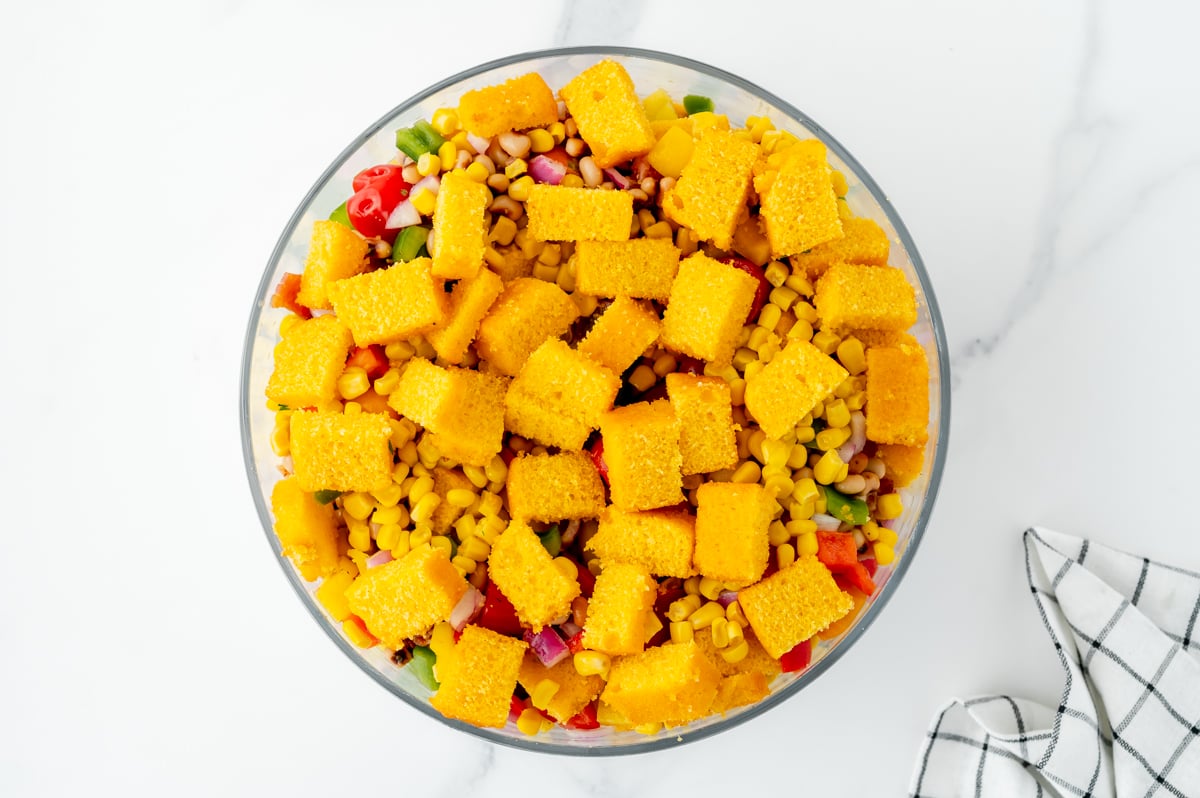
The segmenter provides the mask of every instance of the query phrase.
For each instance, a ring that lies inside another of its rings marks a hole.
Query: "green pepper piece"
[[[869,519],[869,508],[865,501],[848,496],[830,487],[827,486],[823,488],[826,500],[827,513],[841,521],[858,526],[867,523]]]
[[[420,251],[424,246],[430,232],[429,228],[415,225],[402,229],[396,238],[392,248],[392,259],[397,262],[408,262],[420,256]]]
[[[412,129],[424,142],[430,152],[436,152],[445,141],[445,140],[429,122],[423,119],[419,119],[414,124]]]
[[[423,154],[430,151],[428,144],[413,128],[401,128],[396,131],[396,147],[415,161]]]
[[[539,535],[539,539],[550,555],[552,557],[556,557],[560,553],[562,545],[561,534],[558,526],[555,525]]]
[[[702,112],[712,112],[714,109],[713,101],[707,97],[699,95],[686,95],[683,99],[683,103],[686,113],[690,115]]]
[[[327,505],[333,501],[343,493],[341,491],[333,490],[318,490],[313,495],[314,499],[321,505]]]
[[[414,646],[412,650],[412,658],[406,667],[412,670],[413,674],[421,684],[431,691],[436,691],[440,688],[440,684],[434,675],[433,668],[437,658],[435,653],[429,648],[424,646]]]
[[[347,206],[347,202],[344,202],[336,208],[329,214],[329,219],[352,229],[354,229],[352,224],[348,217]]]

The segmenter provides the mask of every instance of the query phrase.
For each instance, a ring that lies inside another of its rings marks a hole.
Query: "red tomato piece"
[[[382,376],[389,368],[383,345],[375,344],[368,347],[356,347],[351,353],[347,361],[346,366],[357,366],[363,369],[372,381]]]
[[[352,187],[355,192],[365,187],[383,179],[389,179],[398,174],[402,175],[402,168],[393,164],[380,164],[363,170],[355,176],[352,183]]]
[[[596,703],[592,702],[587,705],[578,714],[567,720],[565,725],[569,728],[580,730],[590,730],[598,728],[600,725],[597,719],[597,712]]]
[[[577,579],[581,588],[581,595],[586,598],[591,598],[595,584],[595,577],[588,568],[579,562],[575,562],[578,574]]]
[[[476,622],[478,625],[500,634],[515,636],[522,635],[523,629],[514,607],[494,583],[489,580],[485,593],[484,605],[480,615]]]
[[[564,642],[572,655],[578,653],[584,649],[582,638],[583,638],[583,631],[581,630],[570,637]]]
[[[347,215],[356,231],[365,237],[372,238],[380,236],[384,231],[389,212],[385,210],[382,196],[379,190],[372,186],[365,186],[353,195],[347,203]]]
[[[516,720],[524,710],[526,707],[526,701],[514,694],[510,700],[510,705],[509,720]]]
[[[807,639],[798,644],[780,657],[780,663],[782,671],[786,673],[801,671],[805,669],[809,664],[811,659],[811,639]]]
[[[595,441],[588,451],[594,464],[598,471],[605,485],[609,486],[609,477],[608,468],[603,456],[603,441],[601,437],[597,437]]]
[[[401,168],[390,163],[366,169],[355,177],[353,184],[355,193],[347,203],[347,215],[355,229],[367,238],[380,236],[386,228],[386,222],[391,213],[409,194],[412,185],[404,180]]]
[[[721,262],[731,265],[755,278],[758,282],[751,308],[746,321],[751,322],[758,317],[767,298],[771,287],[765,276],[763,269],[751,262],[743,258],[731,256],[721,259]]]
[[[271,300],[271,307],[283,307],[305,319],[311,318],[311,310],[298,302],[298,296],[301,286],[301,275],[292,273],[285,273],[276,288]]]

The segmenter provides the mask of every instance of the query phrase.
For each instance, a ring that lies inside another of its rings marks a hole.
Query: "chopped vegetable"
[[[523,632],[523,628],[514,607],[494,583],[489,581],[485,593],[484,605],[478,620],[479,625],[501,634],[513,636],[520,636]]]
[[[699,95],[685,95],[683,99],[683,103],[685,110],[688,115],[705,112],[710,112],[714,111],[714,103],[710,98]]]
[[[341,491],[331,490],[318,490],[313,494],[315,499],[319,504],[326,505],[333,501],[343,494]]]
[[[441,687],[434,674],[434,668],[437,658],[433,651],[425,646],[413,646],[412,651],[412,658],[406,667],[410,669],[419,682],[431,691],[436,691]]]
[[[830,487],[823,487],[827,505],[827,513],[840,521],[857,526],[867,523],[870,519],[870,511],[866,502],[846,495]]]
[[[350,221],[347,211],[347,202],[343,202],[331,212],[328,218],[345,226],[353,229],[353,225]]]
[[[415,161],[423,154],[429,152],[436,152],[446,140],[425,120],[419,120],[410,128],[401,128],[396,131],[396,147]]]
[[[535,634],[530,630],[524,630],[523,638],[542,664],[548,668],[556,665],[571,654],[567,645],[555,629],[547,625]]]
[[[801,671],[808,667],[811,657],[812,645],[811,647],[811,638],[803,641],[781,656],[780,661],[781,668],[784,673],[788,673]]]
[[[283,307],[305,319],[311,318],[311,310],[298,302],[298,295],[301,289],[301,276],[293,273],[285,273],[272,297],[271,307]]]
[[[375,344],[367,347],[356,347],[351,353],[345,365],[362,368],[370,380],[375,380],[382,376],[390,367],[382,345]]]
[[[557,557],[561,550],[562,546],[561,534],[558,526],[554,525],[538,535],[540,541],[551,557]]]
[[[392,249],[392,258],[397,262],[406,262],[416,259],[425,248],[430,229],[422,226],[409,226],[401,230],[396,239]]]

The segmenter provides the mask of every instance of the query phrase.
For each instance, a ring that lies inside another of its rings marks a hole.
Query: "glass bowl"
[[[523,749],[574,755],[607,755],[639,753],[674,746],[728,729],[773,708],[812,683],[860,638],[884,608],[913,560],[929,519],[944,466],[949,422],[949,363],[944,331],[930,281],[911,237],[883,191],[852,156],[822,128],[791,104],[736,76],[702,63],[660,52],[616,47],[576,47],[526,53],[486,63],[444,80],[406,100],[357,137],[320,176],[287,223],[267,263],[251,311],[245,342],[240,391],[240,421],[245,467],[263,531],[294,591],[325,634],[361,669],[391,693],[433,719],[486,740]],[[301,272],[313,221],[324,218],[351,194],[351,180],[359,170],[395,157],[394,130],[428,117],[439,107],[454,106],[463,92],[490,85],[537,70],[554,89],[604,57],[623,63],[642,96],[662,87],[675,99],[691,93],[711,97],[717,110],[739,125],[750,115],[769,117],[777,127],[804,137],[817,137],[827,145],[830,163],[847,177],[850,189],[846,199],[856,215],[872,218],[882,226],[892,243],[890,265],[903,269],[917,290],[918,320],[911,332],[927,350],[930,363],[930,423],[925,470],[905,491],[905,511],[894,527],[899,537],[895,564],[876,573],[878,588],[853,623],[841,636],[814,646],[811,666],[799,673],[779,675],[772,684],[770,694],[759,703],[648,736],[632,731],[602,729],[585,733],[560,727],[534,737],[522,735],[511,721],[504,729],[485,729],[446,719],[429,705],[429,691],[406,669],[395,666],[382,648],[363,650],[350,643],[314,597],[315,583],[306,583],[280,551],[268,499],[279,474],[270,444],[273,414],[266,406],[264,390],[273,366],[273,352],[284,310],[269,307],[272,291],[285,272]],[[911,623],[911,619],[892,617],[892,623]]]

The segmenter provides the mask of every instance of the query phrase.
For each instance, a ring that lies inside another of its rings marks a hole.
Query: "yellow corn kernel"
[[[368,494],[355,492],[342,494],[341,501],[343,511],[355,520],[362,521],[368,518],[375,507],[374,499]]]
[[[469,508],[459,518],[454,521],[452,525],[461,544],[463,544],[475,534],[476,525],[476,521]]]
[[[395,369],[390,367],[382,376],[375,380],[373,386],[376,392],[383,396],[389,395],[395,390],[399,383],[400,379],[400,373]]]
[[[433,213],[436,203],[436,197],[433,191],[425,188],[410,198],[414,208],[423,216],[429,216]]]
[[[764,273],[767,280],[773,287],[782,286],[788,277],[789,273],[788,267],[778,261],[774,261],[765,266]]]
[[[768,529],[768,539],[771,546],[778,546],[787,542],[791,539],[791,534],[783,523],[778,520],[772,521]]]
[[[463,473],[476,489],[484,489],[489,481],[483,468],[475,465],[463,465]]]
[[[739,378],[729,383],[731,399],[731,403],[733,407],[740,407],[744,405],[744,401],[746,386],[746,379]]]
[[[850,412],[841,398],[825,406],[825,414],[826,420],[830,427],[841,428],[847,427],[850,422]]]
[[[474,573],[478,566],[477,562],[469,558],[462,555],[456,555],[451,558],[451,564],[464,576]]]
[[[683,587],[686,595],[698,595],[700,592],[700,576],[692,576],[685,579]]]
[[[819,449],[826,452],[837,449],[848,440],[851,434],[851,430],[847,427],[830,427],[816,434],[816,442]]]
[[[337,381],[338,390],[343,399],[350,400],[359,397],[371,387],[370,381],[362,367],[352,366],[347,368],[339,377]]]
[[[435,160],[436,168],[444,172],[448,172],[454,168],[457,158],[458,147],[454,141],[446,141],[439,148],[436,154],[429,153]],[[420,172],[420,160],[418,160],[418,172]],[[431,172],[433,175],[437,172]]]
[[[783,311],[776,305],[767,303],[763,307],[758,318],[758,325],[762,328],[768,331],[773,331],[780,321],[783,316]]]
[[[902,513],[904,508],[899,494],[895,493],[890,493],[878,496],[876,504],[876,510],[875,517],[880,520],[890,520],[898,518]]]
[[[351,518],[347,519],[348,541],[351,547],[357,550],[365,552],[371,548],[371,543],[370,526],[365,522]]]
[[[841,459],[835,448],[830,448],[822,457],[814,468],[814,480],[823,485],[830,485],[837,481],[842,468],[845,464]]]
[[[650,389],[656,384],[658,377],[650,366],[641,363],[629,374],[628,381],[633,388],[639,392],[644,392]]]
[[[399,541],[403,528],[397,524],[391,523],[385,525],[381,525],[376,534],[376,544],[380,550],[393,550]]]
[[[362,413],[362,407],[360,403],[352,401],[345,401],[343,412],[347,415],[354,415]]]
[[[562,143],[566,137],[566,132],[564,123],[560,121],[556,121],[549,125],[547,129],[556,144]]]
[[[660,221],[643,228],[643,233],[646,238],[658,238],[669,239],[672,237],[673,231],[670,225],[667,221]]]
[[[731,360],[731,364],[735,370],[744,371],[747,366],[758,359],[758,355],[756,351],[747,347],[741,347],[736,350]]]
[[[431,519],[434,512],[441,503],[442,499],[435,493],[430,492],[423,496],[413,505],[410,498],[411,513],[411,517],[414,523],[421,524],[427,523]]]
[[[675,371],[678,364],[676,358],[667,352],[655,358],[652,368],[655,374],[660,377],[665,377],[666,375]]]
[[[583,676],[599,675],[606,680],[611,666],[611,660],[608,655],[598,651],[584,650],[573,655],[573,663],[577,673]]]
[[[431,125],[444,137],[448,137],[452,136],[460,130],[460,121],[455,109],[447,108],[438,108],[433,114],[430,121]]]
[[[463,489],[452,489],[447,492],[446,497],[446,501],[452,506],[462,509],[469,507],[476,501],[476,494],[469,490]]]
[[[886,566],[891,564],[895,559],[895,552],[893,546],[882,541],[878,541],[873,544],[873,550],[876,561],[879,566]]]
[[[420,155],[417,164],[418,173],[423,176],[437,175],[442,169],[442,160],[438,155],[432,152],[427,152]],[[454,144],[449,144],[452,149]]]
[[[436,549],[440,549],[446,553],[448,560],[454,553],[454,545],[449,537],[441,535],[433,535],[429,542],[432,547]]]
[[[846,370],[852,375],[861,374],[866,368],[866,361],[864,348],[862,342],[853,337],[848,337],[839,344],[836,351],[838,359]]]
[[[811,341],[814,335],[814,329],[811,323],[799,318],[794,325],[789,330],[787,334],[788,340],[796,340]]]
[[[371,517],[371,522],[380,525],[391,524],[400,524],[402,520],[407,514],[403,507],[396,505],[388,507],[381,507],[375,510]]]
[[[729,640],[729,645],[733,646],[736,645],[745,639],[744,634],[744,625],[738,621],[731,619],[727,621],[726,630]]]
[[[717,601],[709,601],[691,614],[687,619],[693,626],[697,630],[709,627],[715,619],[724,617],[724,609]]]
[[[491,493],[481,496],[480,500],[479,509],[482,516],[489,517],[497,517],[503,507],[503,499],[496,494]]]
[[[796,560],[796,549],[789,543],[785,543],[777,547],[776,552],[777,565],[781,571],[791,565]]]
[[[573,580],[578,578],[578,569],[573,561],[565,557],[555,557],[552,561],[554,566],[566,577]]]
[[[772,289],[769,295],[769,301],[783,310],[788,310],[798,297],[798,292],[786,286],[786,284]]]
[[[788,455],[787,464],[788,468],[795,470],[803,468],[807,465],[809,450],[802,443],[797,443],[790,448]],[[804,428],[808,433],[812,433],[811,427]],[[797,439],[800,437],[799,431],[797,431]],[[812,440],[814,435],[807,440]]]
[[[342,624],[343,631],[347,638],[356,646],[360,648],[371,648],[378,642],[368,633],[363,629],[355,619],[351,618],[347,618]]]
[[[489,481],[497,481],[501,482],[505,481],[507,474],[507,466],[500,455],[495,455],[485,468],[485,474]]]
[[[761,470],[758,464],[750,460],[747,460],[739,465],[731,477],[730,481],[735,483],[748,484],[757,483],[761,477]]]
[[[686,621],[672,622],[669,625],[671,641],[674,643],[687,643],[694,639],[694,630],[691,624]]]
[[[389,361],[396,362],[402,362],[407,360],[413,356],[416,352],[415,348],[408,341],[400,341],[389,344],[385,347],[385,354]]]
[[[673,622],[686,621],[695,611],[699,609],[702,603],[702,599],[697,595],[688,595],[671,603],[668,608],[667,615],[668,620]]]
[[[885,526],[880,526],[878,530],[878,539],[887,545],[895,546],[898,540],[898,536],[895,531]]]
[[[750,333],[746,343],[749,348],[756,349],[762,345],[766,341],[770,331],[762,326],[755,326]]]
[[[739,626],[739,631],[747,626],[748,622],[745,617],[741,609],[739,602],[735,600],[726,607],[726,618],[731,624],[735,624]]]
[[[410,550],[410,531],[401,529],[393,545],[390,550],[394,559],[398,559],[407,554]]]
[[[432,531],[429,526],[423,524],[414,528],[410,533],[410,546],[414,549],[431,542],[432,537]]]
[[[494,545],[495,540],[499,535],[507,527],[507,523],[498,517],[492,517],[488,518],[484,518],[477,524],[475,534],[477,535],[490,545]]]
[[[517,720],[517,728],[524,734],[528,736],[535,736],[541,732],[543,717],[535,708],[527,708],[522,711]]]
[[[792,496],[794,500],[800,503],[814,501],[819,497],[820,493],[813,478],[803,478],[796,481],[792,492]]]
[[[531,143],[531,150],[535,153],[542,153],[551,150],[555,145],[553,135],[544,129],[534,129],[527,132],[529,138]]]
[[[724,586],[721,581],[707,577],[701,577],[699,583],[699,594],[704,598],[710,600],[716,600],[722,591]]]
[[[815,346],[826,355],[832,355],[836,350],[840,342],[840,338],[836,334],[826,330],[822,330],[813,336],[812,343]]]
[[[717,648],[724,648],[729,645],[730,640],[728,632],[728,621],[723,617],[719,617],[712,621],[710,629],[711,640]]]
[[[817,527],[816,522],[809,519],[793,519],[786,524],[789,534],[794,537],[799,537],[806,534],[815,534]]]
[[[512,243],[515,238],[517,227],[515,222],[502,214],[497,219],[490,232],[489,238],[502,246],[506,246]]]
[[[726,662],[733,664],[745,659],[749,651],[749,646],[747,641],[743,638],[740,642],[735,645],[729,646],[719,652]]]
[[[514,181],[521,176],[526,174],[527,168],[527,162],[523,159],[514,159],[504,170],[505,175],[510,181]],[[511,183],[510,185],[510,197],[511,195]],[[514,196],[513,199],[519,199]],[[532,184],[532,179],[529,180]]]
[[[816,433],[812,426],[807,425],[797,426],[795,430],[796,439],[799,449],[805,452],[803,459],[797,467],[802,468],[807,461],[807,448],[803,444],[813,441]],[[797,460],[800,460],[800,454],[796,454]]]
[[[434,487],[434,482],[432,477],[423,476],[415,478],[407,494],[410,506],[420,501],[426,495],[432,492]]]

